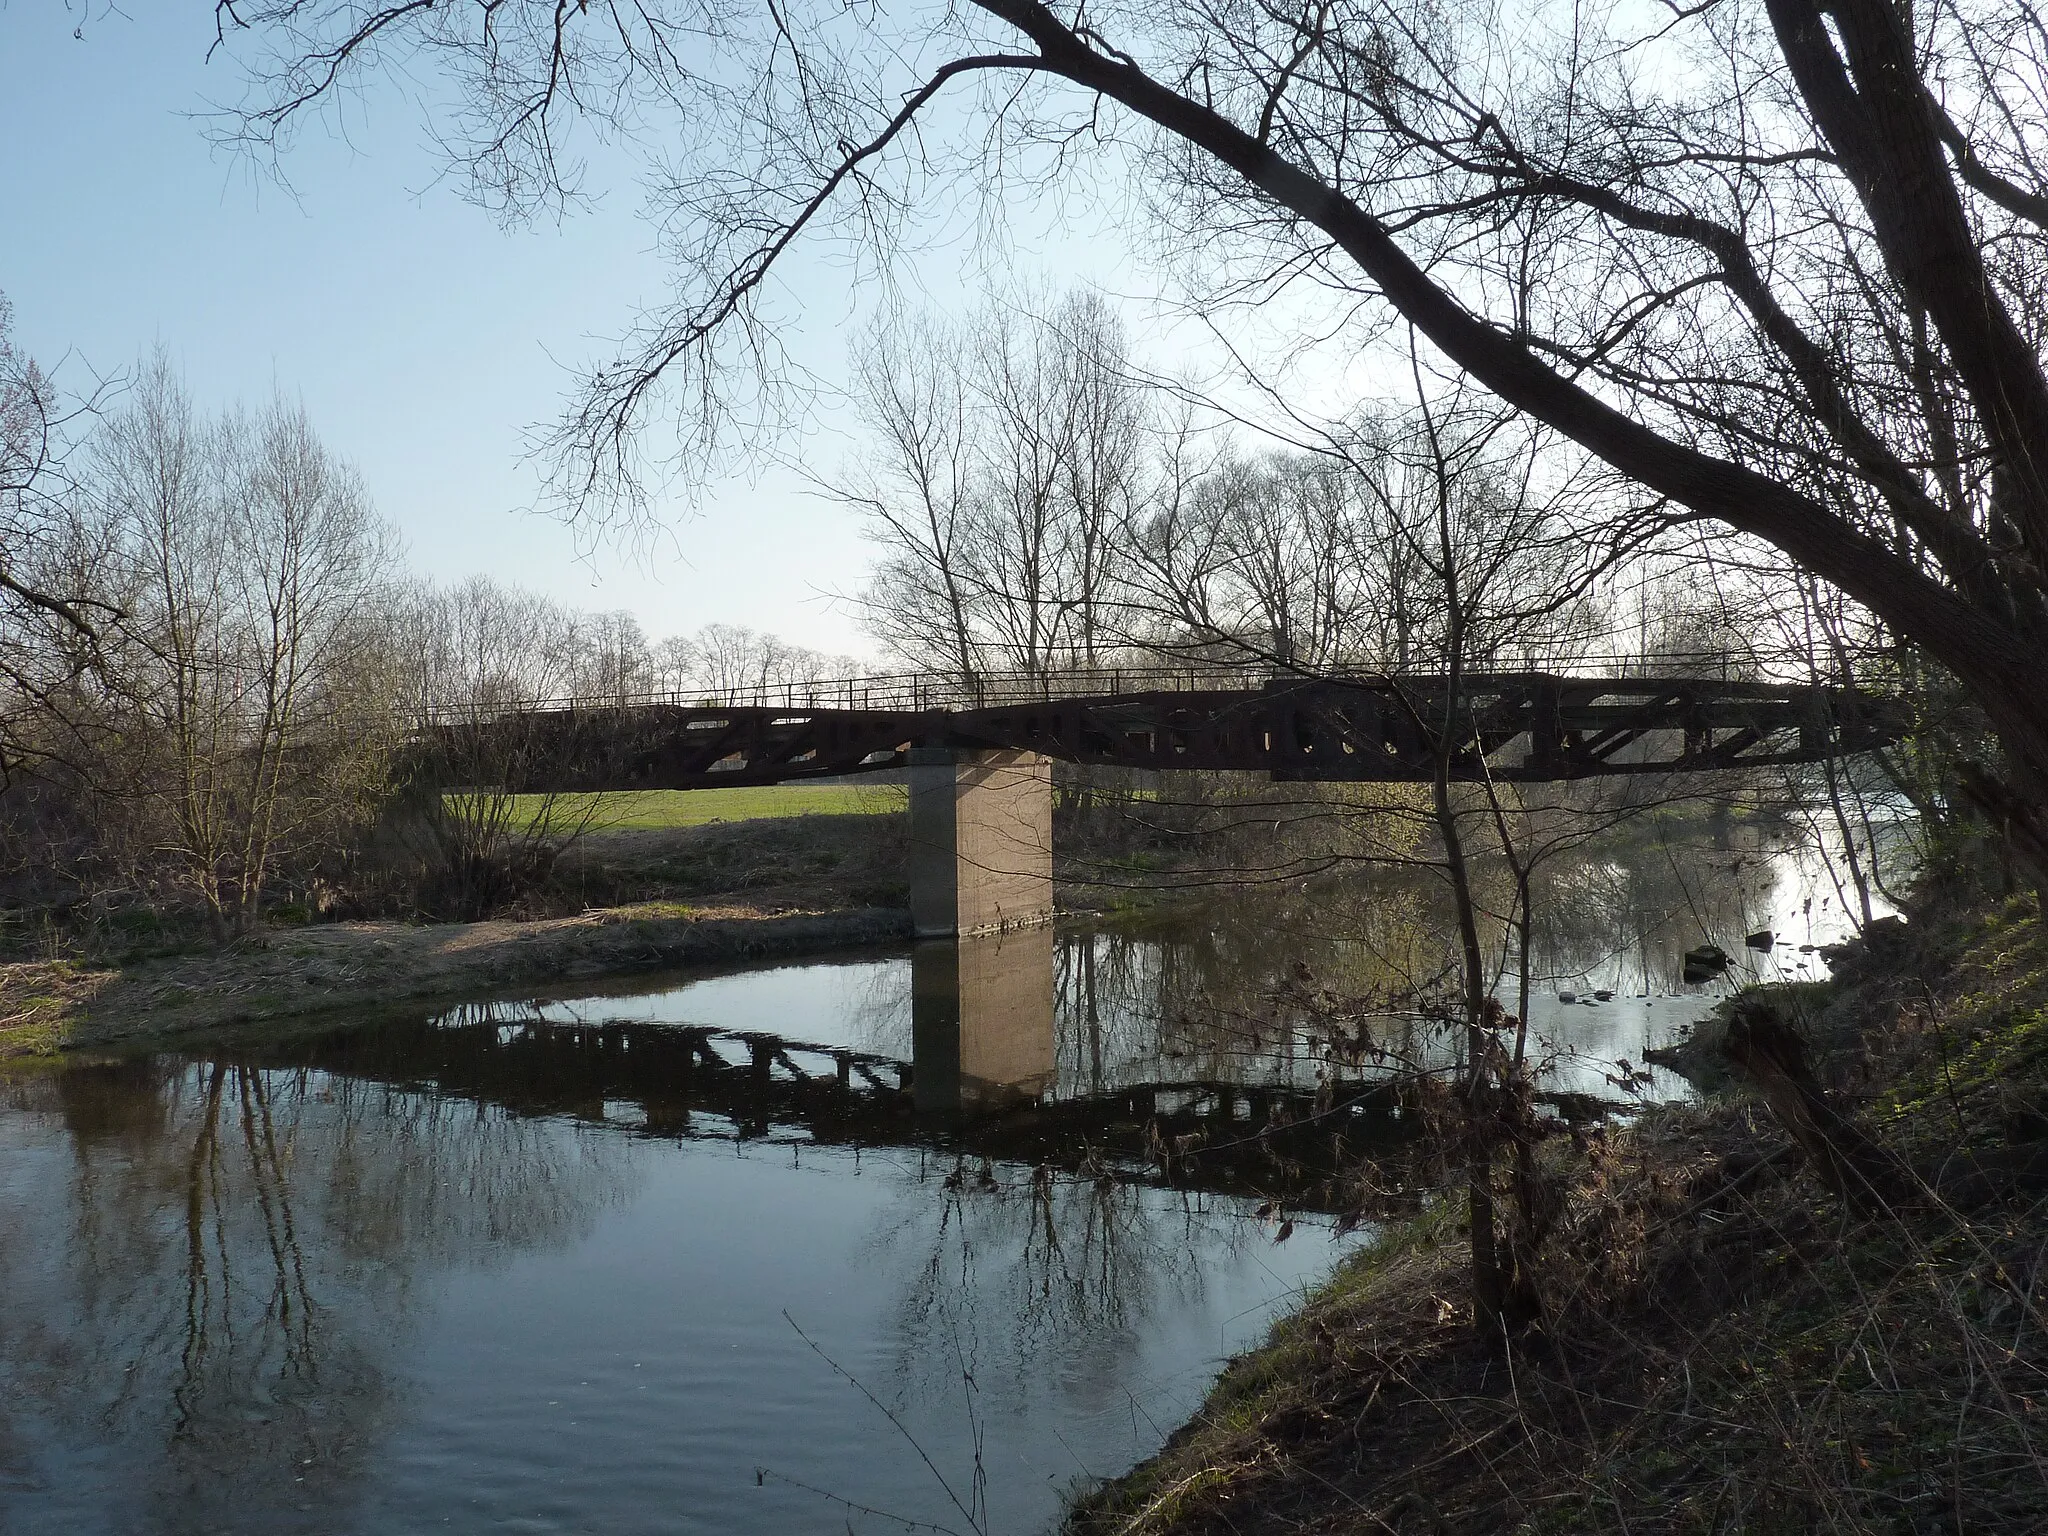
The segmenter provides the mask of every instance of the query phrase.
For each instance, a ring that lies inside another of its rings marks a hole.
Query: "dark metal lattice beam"
[[[913,746],[1032,750],[1062,760],[1154,770],[1191,768],[1253,771],[1295,781],[1427,781],[1442,732],[1454,740],[1453,777],[1527,781],[1723,770],[1811,762],[1889,745],[1909,729],[1901,705],[1842,688],[1675,678],[1588,678],[1511,674],[1469,677],[1453,701],[1444,679],[1278,680],[1259,688],[1167,691],[1035,700],[982,708],[914,710],[643,705],[535,710],[435,728],[421,737],[420,753],[442,783],[493,783],[528,792],[676,789],[777,784],[899,767]]]

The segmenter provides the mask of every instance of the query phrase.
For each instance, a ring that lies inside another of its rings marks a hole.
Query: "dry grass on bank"
[[[797,816],[706,824],[688,828],[616,829],[583,837],[557,867],[555,898],[572,910],[640,902],[742,903],[765,910],[779,907],[908,906],[907,816],[899,810],[893,814]]]
[[[1465,1241],[1450,1206],[1396,1232],[1352,1263],[1262,1351],[1232,1365],[1201,1414],[1159,1457],[1081,1507],[1072,1528],[1085,1533],[1475,1532],[2048,1531],[2048,1075],[2048,940],[2034,915],[2016,909],[1949,929],[1890,974],[1864,978],[1849,1000],[1864,1013],[1862,1049],[1835,1077],[1923,1185],[1918,1206],[1876,1221],[1851,1218],[1788,1158],[1729,1193],[1728,1184],[1786,1143],[1761,1107],[1738,1099],[1654,1113],[1630,1130],[1557,1155],[1572,1183],[1567,1213],[1543,1260],[1546,1329],[1498,1359],[1471,1344],[1464,1286]]]

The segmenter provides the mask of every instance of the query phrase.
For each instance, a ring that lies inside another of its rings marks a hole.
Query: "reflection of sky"
[[[901,1515],[964,1527],[937,1478],[966,1496],[974,1467],[964,1366],[975,1378],[971,1409],[987,1427],[988,1501],[997,1531],[1039,1529],[1057,1513],[1057,1492],[1084,1468],[1097,1476],[1129,1466],[1198,1403],[1224,1352],[1254,1343],[1275,1311],[1327,1263],[1332,1249],[1319,1231],[1274,1249],[1237,1212],[1183,1220],[1177,1199],[1136,1195],[1124,1262],[1147,1267],[1129,1297],[1101,1296],[1102,1312],[1062,1315],[1057,1333],[1031,1327],[1017,1252],[1028,1222],[1022,1172],[1006,1170],[1008,1195],[972,1197],[948,1212],[935,1171],[919,1178],[915,1157],[783,1155],[659,1153],[643,1196],[613,1214],[583,1249],[523,1257],[503,1276],[468,1270],[445,1277],[407,1374],[417,1393],[410,1426],[373,1469],[369,1527],[449,1503],[456,1488],[472,1528],[495,1529],[524,1519],[612,1531],[843,1531],[845,1514],[798,1482]],[[832,1369],[837,1364],[902,1419],[902,1432]],[[855,1530],[889,1530],[888,1521],[854,1519]],[[952,1235],[965,1222],[971,1257]],[[1082,1257],[1082,1231],[1062,1233]],[[938,1470],[922,1467],[912,1437]]]
[[[1680,1036],[1683,1026],[1704,1016],[1707,1005],[1688,998],[1649,999],[1619,996],[1600,1004],[1565,1004],[1552,994],[1536,993],[1531,996],[1529,1056],[1539,1064],[1539,1087],[1616,1097],[1608,1076],[1622,1059],[1641,1070],[1646,1048],[1670,1044]],[[1680,1098],[1690,1096],[1690,1086],[1675,1075],[1652,1067],[1651,1098]]]
[[[532,1010],[533,1016],[554,1024],[593,1024],[611,1020],[705,1026],[740,1033],[763,1032],[806,1043],[908,1057],[909,962],[905,957],[876,960],[837,960],[767,968],[688,982],[637,995],[625,994],[547,1002]],[[900,1036],[902,1049],[892,1051],[875,1042]]]
[[[1652,919],[1684,946],[1717,943],[1736,960],[1729,981],[1704,990],[1722,992],[1757,981],[1825,976],[1827,968],[1817,953],[1798,953],[1800,945],[1821,947],[1851,938],[1859,925],[1834,877],[1839,873],[1819,849],[1804,847],[1762,855],[1706,854],[1670,871],[1672,890],[1667,909]],[[1670,990],[1652,985],[1640,947],[1628,933],[1617,933],[1609,953],[1563,980],[1572,990],[1605,987],[1633,992]],[[1746,935],[1769,930],[1777,941],[1768,953],[1744,948]],[[1892,915],[1897,909],[1874,889],[1871,898],[1874,916]]]

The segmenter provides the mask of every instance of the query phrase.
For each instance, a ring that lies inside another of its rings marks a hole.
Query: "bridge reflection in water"
[[[1210,1053],[1170,1062],[1154,1048],[1105,1054],[1092,984],[1093,936],[1061,936],[1045,926],[917,945],[904,978],[901,961],[874,968],[889,1018],[867,1043],[805,1041],[795,1019],[786,1033],[630,1018],[632,999],[593,999],[574,1006],[519,1000],[464,1004],[439,1014],[222,1049],[221,1057],[259,1068],[309,1068],[501,1107],[517,1115],[565,1115],[662,1138],[831,1146],[921,1146],[947,1155],[1086,1170],[1108,1180],[1197,1191],[1284,1197],[1304,1207],[1340,1208],[1346,1200],[1336,1181],[1364,1149],[1392,1153],[1408,1140],[1393,1092],[1380,1081],[1309,1072],[1289,1052]],[[902,1040],[903,981],[909,981],[909,1041]]]
[[[634,994],[475,1004],[305,1034],[1,1081],[0,1330],[7,1339],[8,1514],[34,1530],[326,1533],[435,1525],[501,1530],[550,1509],[594,1529],[695,1530],[881,1530],[818,1501],[815,1488],[940,1529],[954,1516],[928,1469],[979,1477],[984,1423],[1001,1426],[978,1529],[1048,1529],[1077,1442],[1104,1472],[1132,1463],[1196,1405],[1219,1352],[1244,1346],[1335,1251],[1313,1220],[1278,1251],[1248,1203],[1202,1198],[1209,1170],[1163,1170],[1132,1155],[1085,1163],[1126,1117],[1121,1099],[1097,1093],[1064,1121],[1046,1105],[1087,1087],[1085,1013],[1073,1010],[1073,941],[1056,951],[1044,930],[917,964],[927,1006],[935,975],[969,979],[912,1044],[913,960],[908,954],[690,979],[645,977]],[[1035,1136],[1078,1167],[1056,1178],[1003,1158]],[[1081,1070],[1042,1090],[1055,1027],[1082,1043]],[[889,1414],[868,1413],[829,1360],[851,1361]],[[915,1111],[916,1082],[947,1083],[962,1110]]]

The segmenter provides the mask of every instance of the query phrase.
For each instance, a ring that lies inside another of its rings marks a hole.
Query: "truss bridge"
[[[1565,781],[1614,776],[1716,773],[1811,763],[1876,749],[1900,740],[1911,724],[1897,702],[1848,688],[1711,675],[1659,675],[1619,666],[1597,676],[1528,670],[1447,676],[1364,674],[1289,676],[1207,667],[1122,669],[958,679],[927,675],[843,680],[688,697],[674,695],[538,701],[438,720],[421,733],[416,752],[431,781],[453,787],[488,784],[527,794],[759,786],[905,769],[910,783],[914,913],[920,934],[967,933],[1041,920],[1051,912],[1051,761],[1151,770],[1237,770],[1295,782],[1429,782],[1443,763],[1454,781]]]
[[[1707,771],[1814,762],[1892,744],[1907,727],[1901,711],[1885,699],[1838,687],[1673,677],[1574,677],[1518,673],[1467,676],[1453,699],[1443,677],[1272,679],[1246,687],[1140,687],[1088,693],[1056,692],[1057,686],[887,692],[829,683],[757,703],[666,698],[558,702],[435,726],[433,743],[456,759],[503,762],[508,786],[520,792],[679,789],[775,784],[909,766],[914,749],[1033,752],[1064,761],[1150,770],[1243,770],[1296,781],[1429,781],[1440,741],[1450,737],[1452,778],[1521,781]],[[1154,674],[1084,681],[1158,681]]]

